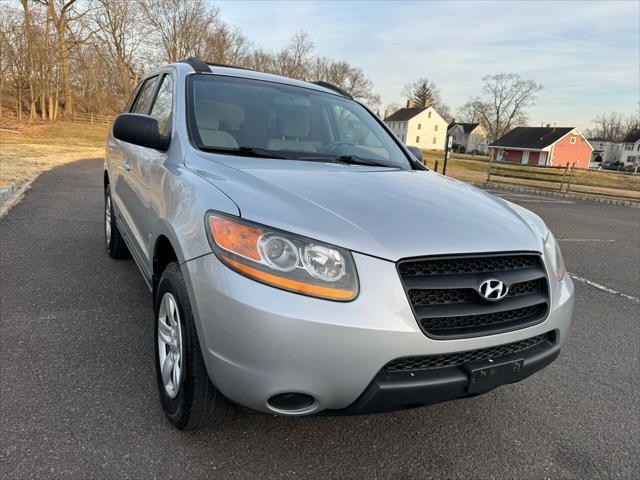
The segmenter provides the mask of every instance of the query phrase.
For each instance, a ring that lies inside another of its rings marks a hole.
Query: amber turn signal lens
[[[260,261],[261,257],[258,248],[258,241],[260,237],[264,232],[262,229],[235,222],[228,219],[211,215],[209,219],[211,231],[216,242],[221,248],[250,259]]]

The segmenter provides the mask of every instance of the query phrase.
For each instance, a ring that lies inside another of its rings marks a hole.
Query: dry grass
[[[640,175],[634,175],[605,171],[599,171],[575,169],[570,191],[574,193],[604,196],[640,200]],[[541,170],[513,164],[501,165],[514,170],[513,175],[523,178],[508,178],[491,175],[491,182],[519,185],[548,190],[559,190],[562,170],[549,170],[559,175],[555,176],[540,174]],[[447,175],[464,181],[486,183],[489,157],[465,155],[452,153],[447,165]],[[423,150],[423,160],[430,168],[434,168],[435,161],[438,160],[438,171],[442,172],[444,153],[439,151],[433,151]],[[558,182],[544,181],[549,179],[558,180]],[[500,172],[510,174],[512,172]]]
[[[42,124],[26,126],[19,129],[19,133],[11,133],[5,130],[0,130],[0,188],[11,182],[15,182],[19,185],[41,172],[62,164],[81,159],[103,157],[108,129],[107,125],[94,125],[83,123],[56,122],[52,124]]]
[[[486,181],[487,171],[489,163],[489,157],[452,153],[447,164],[447,175],[460,180],[472,182],[482,182]],[[423,161],[429,167],[434,169],[436,160],[438,163],[438,172],[442,173],[444,162],[444,152],[440,151],[423,150]]]
[[[11,182],[15,182],[19,185],[41,172],[62,164],[85,158],[103,157],[108,129],[106,125],[79,123],[58,122],[51,124],[44,124],[25,126],[17,133],[10,133],[5,130],[0,130],[0,188]],[[640,175],[626,175],[610,172],[599,172],[576,170],[571,190],[577,193],[594,194],[640,199]],[[486,181],[489,157],[452,153],[447,166],[447,175],[465,181],[482,183]],[[559,183],[544,182],[545,176],[535,175],[535,169],[523,167],[521,175],[529,178],[517,178],[491,177],[494,181],[546,189],[558,190]],[[438,160],[438,171],[442,173],[444,152],[439,151],[423,150],[423,161],[432,169]]]

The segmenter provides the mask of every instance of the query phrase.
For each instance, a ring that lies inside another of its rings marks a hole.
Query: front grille
[[[417,306],[432,305],[445,304],[462,303],[472,301],[477,294],[471,290],[458,289],[442,290],[425,290],[413,289],[408,292],[411,303]]]
[[[385,365],[381,371],[382,373],[403,372],[411,372],[415,371],[449,367],[457,367],[479,361],[494,359],[526,351],[543,343],[552,341],[551,334],[543,334],[527,339],[507,344],[470,351],[428,356],[416,356],[399,358],[392,361]]]
[[[534,267],[536,264],[534,255],[506,255],[504,256],[482,257],[452,258],[425,260],[417,260],[405,261],[400,264],[400,274],[409,276],[412,275],[446,275],[472,273],[483,273],[514,270]]]
[[[541,258],[538,254],[502,254],[497,255],[415,259],[398,262],[398,270],[414,313],[423,332],[430,337],[446,339],[493,334],[529,326],[542,321],[549,310],[548,284]],[[505,298],[496,302],[487,301],[478,292],[479,285],[488,278],[501,280],[510,288]]]
[[[431,332],[446,331],[454,329],[461,329],[471,327],[477,327],[505,323],[503,322],[518,321],[531,317],[537,314],[541,308],[539,304],[532,306],[518,309],[479,315],[470,315],[455,317],[439,317],[420,320],[423,329]]]

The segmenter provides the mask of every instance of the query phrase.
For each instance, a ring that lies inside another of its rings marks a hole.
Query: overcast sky
[[[233,0],[213,2],[220,7],[223,20],[240,28],[255,45],[270,50],[281,49],[298,30],[305,30],[313,39],[316,54],[347,61],[362,68],[373,81],[384,105],[402,101],[400,93],[404,84],[420,77],[426,77],[436,82],[453,113],[469,97],[480,93],[482,76],[495,73],[516,73],[543,84],[545,88],[530,112],[530,124],[555,123],[559,126],[589,127],[592,119],[599,113],[613,111],[631,113],[638,110],[640,102],[640,1],[503,1],[495,2],[473,1],[460,2],[452,1],[290,1],[282,2]]]

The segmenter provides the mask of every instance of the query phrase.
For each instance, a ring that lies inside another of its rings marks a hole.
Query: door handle
[[[129,159],[125,159],[123,163],[124,167],[126,171],[130,171],[132,166],[130,161]]]

